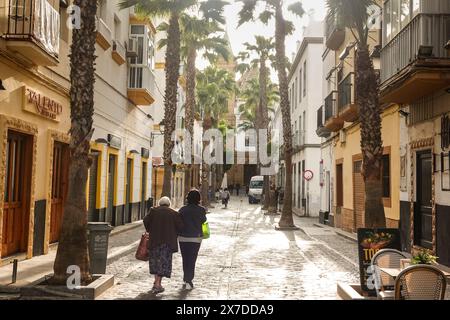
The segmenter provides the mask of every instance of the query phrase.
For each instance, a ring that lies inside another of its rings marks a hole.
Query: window
[[[383,21],[384,39],[385,43],[383,44],[387,44],[392,38],[392,32],[391,13],[391,3],[392,2],[388,1],[384,3],[384,11],[383,9],[384,15]]]
[[[305,179],[302,178],[302,199],[303,199],[307,198],[305,196]],[[302,162],[302,172],[301,170],[302,177],[303,175],[306,170],[306,163],[304,159]]]
[[[343,205],[343,166],[342,164],[338,164],[336,167],[336,206],[338,207],[342,207]]]
[[[305,60],[303,68],[303,96],[306,96],[307,88],[307,63]]]
[[[410,11],[410,0],[401,0],[400,6],[401,4],[400,13],[400,28],[403,29],[410,21],[411,16]]]
[[[420,7],[420,0],[412,0],[412,17],[414,17],[419,13]]]
[[[121,22],[118,16],[116,15],[114,15],[114,39],[116,40],[120,40],[121,38]]]
[[[300,69],[299,80],[298,95],[299,103],[301,103],[302,99],[302,69]]]
[[[303,121],[302,128],[304,129],[302,129],[305,133],[306,129],[306,111],[303,111]]]
[[[297,109],[297,103],[298,99],[297,101],[298,95],[297,96],[298,92],[298,79],[296,76],[295,83],[294,97],[295,109]]]
[[[98,10],[97,10],[99,18],[106,22],[106,18],[107,14],[106,15],[107,9],[107,1],[105,0],[102,0],[98,1]]]
[[[394,37],[398,34],[399,30],[400,14],[400,0],[391,0],[391,4],[392,6],[391,11],[392,35]]]
[[[382,161],[382,190],[383,198],[389,198],[391,197],[390,184],[390,155],[388,154],[383,156]]]
[[[295,90],[295,80],[292,84],[291,93],[291,112],[292,114],[294,110],[294,106],[295,100],[294,102],[295,92],[294,94]]]

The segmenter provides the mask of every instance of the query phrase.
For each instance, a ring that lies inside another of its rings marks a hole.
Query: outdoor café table
[[[388,275],[394,279],[395,280],[399,274],[402,270],[403,269],[397,268],[380,268],[380,271]],[[436,267],[442,271],[448,280],[450,280],[450,272],[446,270],[443,270],[443,267],[439,265],[436,265]]]

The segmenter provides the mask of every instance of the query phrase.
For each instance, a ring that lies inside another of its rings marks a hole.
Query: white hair
[[[163,197],[159,200],[158,205],[160,206],[164,206],[171,207],[171,202],[170,198],[165,196],[166,197]]]

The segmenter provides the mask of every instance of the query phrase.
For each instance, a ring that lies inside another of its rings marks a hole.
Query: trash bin
[[[91,274],[106,274],[107,257],[108,253],[109,235],[113,228],[107,223],[101,222],[89,222],[88,225],[89,256],[90,260],[90,268]]]

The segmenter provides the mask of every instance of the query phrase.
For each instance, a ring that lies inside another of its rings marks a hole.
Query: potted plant
[[[438,257],[432,254],[430,251],[426,250],[422,250],[412,257],[411,262],[412,265],[424,264],[428,265],[432,265],[437,264],[437,261]]]

